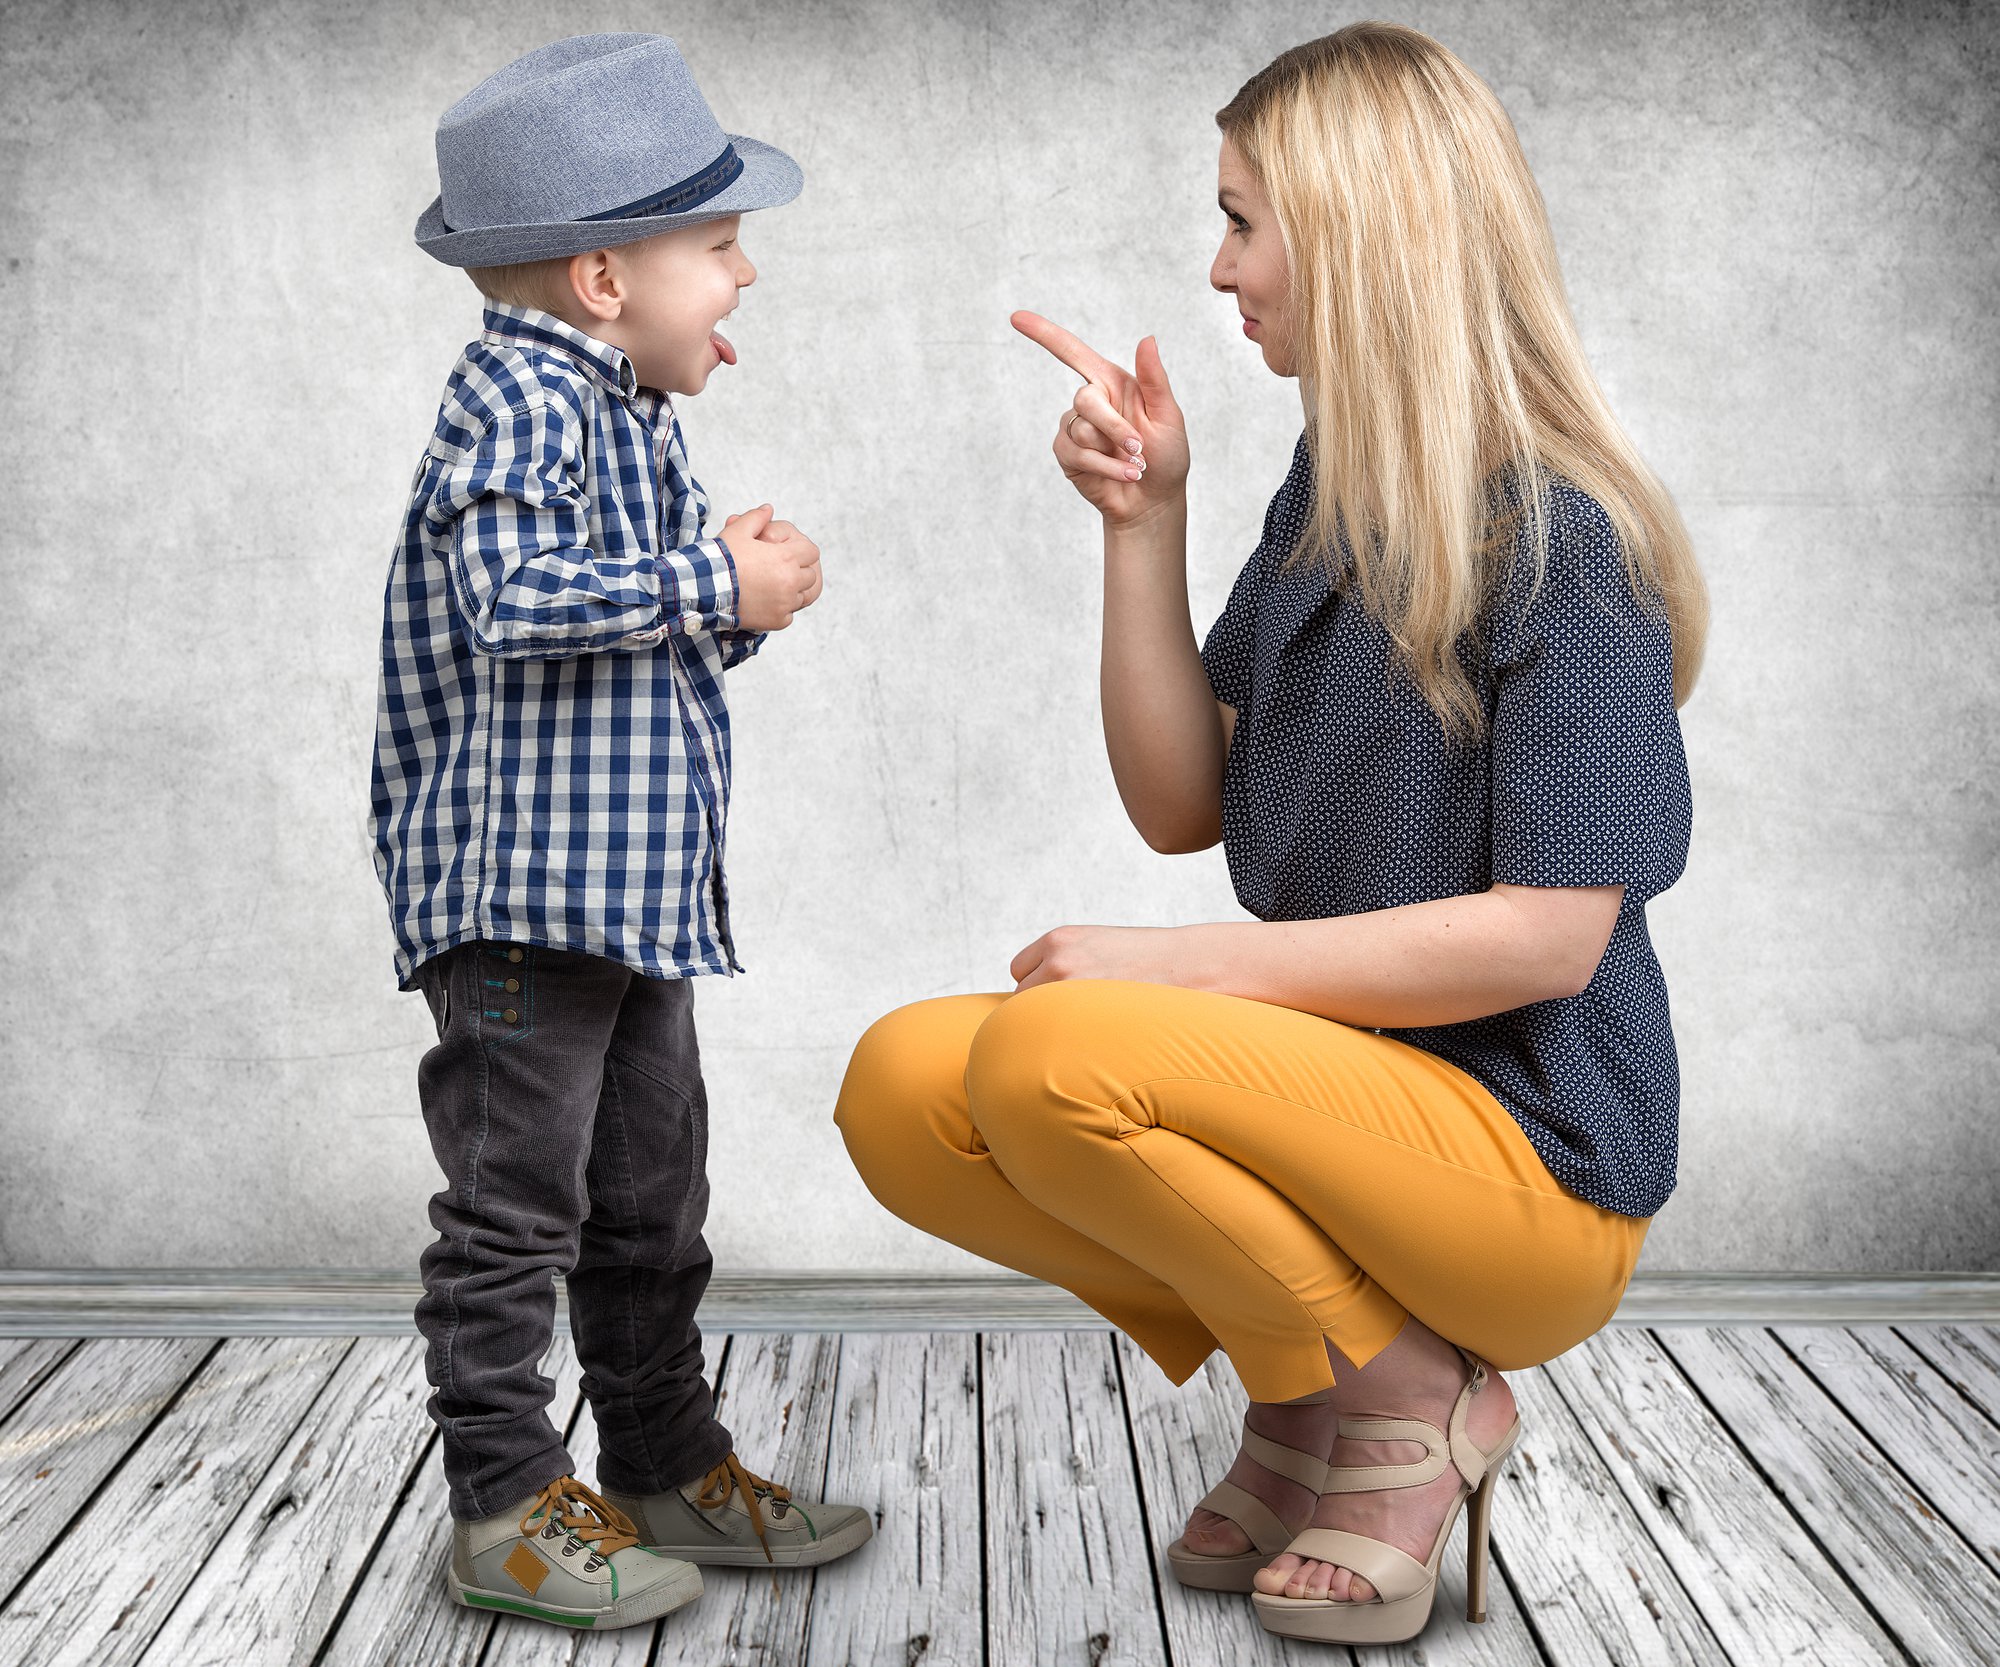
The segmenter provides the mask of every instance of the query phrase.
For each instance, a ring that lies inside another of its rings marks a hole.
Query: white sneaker
[[[575,1628],[620,1627],[651,1620],[693,1602],[704,1590],[698,1567],[641,1545],[631,1520],[574,1477],[565,1474],[506,1512],[474,1521],[455,1520],[448,1578],[454,1600],[471,1607],[501,1610]]]

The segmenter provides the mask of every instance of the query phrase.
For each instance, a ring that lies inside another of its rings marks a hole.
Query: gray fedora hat
[[[441,192],[416,222],[417,245],[442,263],[459,267],[497,265],[560,257],[639,240],[677,227],[788,202],[802,189],[802,172],[794,158],[769,144],[721,130],[672,38],[653,34],[621,33],[569,37],[530,52],[489,77],[443,114],[435,134]]]

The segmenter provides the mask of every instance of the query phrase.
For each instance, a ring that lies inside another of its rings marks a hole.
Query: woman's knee
[[[1102,1132],[1110,1123],[1109,1103],[1121,1090],[1109,1075],[1105,1053],[1108,1039],[1116,1034],[1117,992],[1107,980],[1063,980],[1015,993],[986,1017],[971,1040],[964,1069],[970,1121],[1015,1184],[1034,1188],[1043,1158],[1080,1133]],[[1067,1168],[1058,1157],[1049,1165],[1059,1174]]]
[[[963,1156],[976,1140],[962,1109],[965,1044],[983,1013],[983,997],[949,997],[917,1002],[893,1010],[870,1024],[855,1044],[836,1099],[834,1117],[856,1169],[878,1200],[901,1216],[932,1182],[938,1156]]]

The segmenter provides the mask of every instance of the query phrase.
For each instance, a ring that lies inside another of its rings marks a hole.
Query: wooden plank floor
[[[556,1667],[561,1664],[799,1667],[1258,1667],[1268,1663],[1376,1660],[1425,1667],[1603,1664],[1903,1664],[1954,1667],[2000,1662],[2000,1327],[1943,1325],[1613,1327],[1554,1363],[1512,1376],[1526,1427],[1496,1497],[1488,1622],[1465,1624],[1462,1517],[1430,1627],[1418,1641],[1357,1651],[1283,1643],[1258,1629],[1246,1599],[1185,1591],[1162,1572],[1162,1549],[1235,1450],[1243,1394],[1221,1356],[1179,1390],[1123,1339],[1106,1330],[738,1335],[709,1341],[722,1409],[752,1466],[814,1495],[867,1503],[878,1533],[864,1550],[813,1575],[706,1570],[704,1598],[663,1622],[594,1635],[455,1606],[444,1593],[445,1489],[416,1337],[0,1339],[0,1664],[40,1667]],[[566,1337],[544,1362],[580,1473],[593,1475],[595,1442]]]

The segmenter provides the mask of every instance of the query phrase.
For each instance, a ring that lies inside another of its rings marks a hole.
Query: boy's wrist
[[[740,629],[741,607],[741,595],[740,576],[733,554],[722,535],[715,534],[712,540],[722,552],[728,577],[728,597],[725,605],[727,616],[723,628]]]

